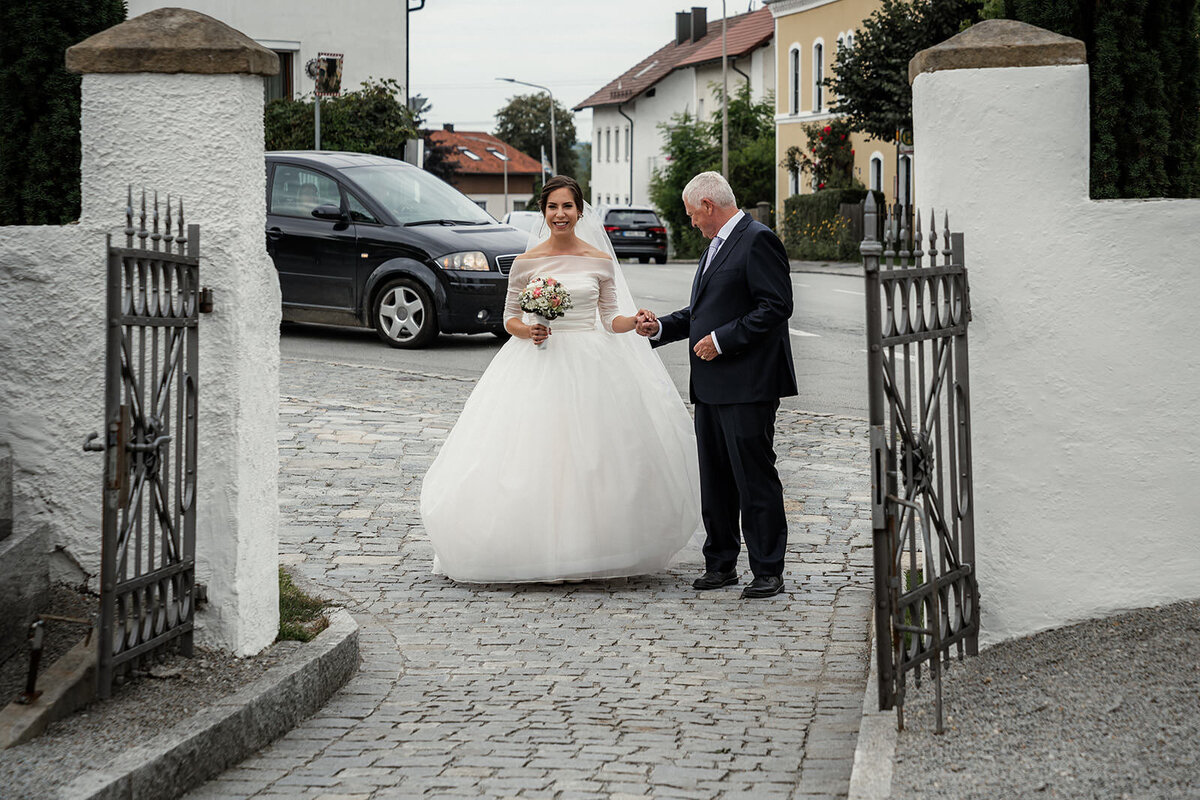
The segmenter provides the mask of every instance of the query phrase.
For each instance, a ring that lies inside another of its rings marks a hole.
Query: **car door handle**
[[[283,233],[282,229],[278,227],[272,227],[267,230],[267,237],[272,240],[277,240],[282,237]]]

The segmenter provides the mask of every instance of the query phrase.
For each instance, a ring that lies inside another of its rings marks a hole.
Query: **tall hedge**
[[[1093,198],[1140,197],[1200,197],[1200,165],[1196,155],[1200,150],[1200,0],[1004,0],[992,15],[1013,18],[1081,40],[1086,44],[1090,71],[1091,131],[1091,194]]]
[[[399,100],[400,88],[394,79],[368,80],[362,83],[359,89],[321,100],[321,149],[368,153],[398,159],[403,159],[407,141],[417,136],[413,113]],[[315,114],[312,98],[298,100],[276,99],[267,104],[264,115],[264,137],[266,150],[299,150],[312,149],[314,145]]]
[[[39,224],[64,224],[78,218],[80,207],[80,76],[66,72],[64,65],[66,48],[125,20],[126,11],[122,0],[26,0],[0,4],[0,123],[0,225]]]
[[[852,261],[859,258],[860,239],[853,235],[848,219],[839,214],[841,204],[860,204],[869,192],[864,187],[823,189],[810,194],[797,194],[786,199],[782,226],[783,238],[789,257],[802,260]],[[884,195],[876,190],[875,197],[882,208]]]

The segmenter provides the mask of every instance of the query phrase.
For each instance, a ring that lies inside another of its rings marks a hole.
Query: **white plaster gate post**
[[[1195,532],[1200,506],[1195,480],[1200,474],[1200,361],[1191,352],[1200,336],[1196,302],[1200,295],[1200,199],[1094,200],[1089,199],[1089,82],[1084,43],[1018,22],[995,19],[976,25],[912,59],[915,165],[920,204],[948,210],[955,229],[965,233],[972,308],[971,377],[976,546],[984,644],[1126,609],[1200,596],[1200,539]]]
[[[67,50],[67,68],[82,75],[82,226],[100,230],[121,226],[127,184],[183,199],[188,222],[201,225],[201,283],[213,289],[216,309],[200,323],[197,580],[208,585],[209,605],[196,619],[205,642],[247,656],[273,642],[278,626],[278,560],[277,443],[280,296],[275,270],[265,251],[265,174],[263,132],[263,77],[278,72],[278,57],[239,32],[202,13],[163,7],[102,32]],[[97,240],[95,270],[103,270],[103,239]]]

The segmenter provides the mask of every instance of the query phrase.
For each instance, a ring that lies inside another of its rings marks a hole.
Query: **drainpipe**
[[[619,114],[629,121],[630,127],[629,141],[626,149],[627,157],[630,163],[629,174],[629,186],[630,190],[629,201],[629,205],[634,205],[634,192],[633,173],[634,161],[632,157],[632,153],[634,137],[634,121],[623,110],[624,103],[620,103],[617,109]]]
[[[736,58],[730,62],[730,67],[736,72],[744,77],[748,86],[751,84],[750,76],[743,72],[737,67],[736,62]]]

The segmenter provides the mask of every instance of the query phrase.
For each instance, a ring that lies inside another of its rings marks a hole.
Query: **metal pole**
[[[723,91],[722,118],[722,175],[728,180],[728,106],[727,49],[726,32],[727,34],[726,7],[725,0],[722,0],[722,69]]]
[[[315,112],[315,145],[314,149],[318,151],[321,149],[320,136],[320,99],[319,95],[314,95],[315,100],[314,104]]]
[[[508,170],[507,166],[508,162],[508,154],[507,145],[504,143],[504,154],[505,158],[504,165],[504,200],[505,214],[509,213],[509,199],[508,176]]]
[[[552,174],[557,176],[556,137],[556,126],[554,102],[554,95],[548,87],[524,81],[517,80],[512,78],[501,77],[496,79],[498,80],[528,86],[540,89],[546,92],[549,97],[550,101],[551,133],[551,167]]]

